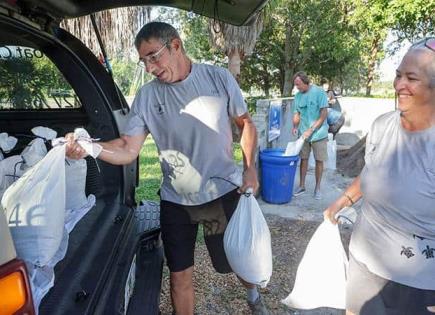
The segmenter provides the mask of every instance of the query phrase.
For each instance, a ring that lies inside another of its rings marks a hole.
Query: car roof
[[[19,10],[22,15],[35,16],[46,16],[56,21],[59,21],[66,18],[73,18],[88,15],[99,11],[121,7],[132,6],[146,6],[150,5],[159,6],[167,6],[181,9],[189,11],[235,25],[247,25],[251,23],[255,14],[262,9],[268,0],[91,0],[24,0],[20,1],[16,0],[0,0],[0,5],[12,9]]]

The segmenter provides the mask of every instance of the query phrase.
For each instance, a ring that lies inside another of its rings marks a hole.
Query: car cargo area
[[[158,314],[163,259],[158,218],[158,213],[143,206],[136,207],[135,190],[138,180],[137,161],[125,166],[117,166],[87,157],[86,164],[85,194],[95,196],[95,204],[77,223],[67,237],[67,248],[65,257],[54,267],[55,280],[53,286],[43,298],[39,307],[39,314]],[[43,32],[33,25],[4,15],[0,12],[0,68],[2,84],[0,88],[0,132],[17,139],[16,145],[10,151],[2,151],[2,159],[21,155],[30,142],[41,137],[34,134],[31,130],[38,126],[50,128],[57,133],[56,137],[61,137],[79,127],[86,129],[91,137],[103,141],[118,137],[126,120],[128,106],[111,78],[92,53],[75,38],[61,29],[54,27],[51,32]],[[46,150],[51,150],[51,141],[43,139]],[[13,173],[14,180],[18,177]]]

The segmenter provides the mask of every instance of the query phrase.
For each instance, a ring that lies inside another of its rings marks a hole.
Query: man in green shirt
[[[323,89],[311,83],[307,75],[302,71],[296,73],[293,78],[294,84],[299,91],[295,96],[293,109],[293,134],[301,136],[305,139],[304,145],[301,151],[300,156],[301,161],[300,168],[300,182],[299,187],[294,191],[294,196],[298,196],[305,193],[305,181],[308,165],[309,156],[312,148],[315,160],[315,172],[316,184],[314,194],[314,199],[321,199],[320,184],[323,171],[323,162],[327,160],[327,152],[328,126],[326,121],[328,104],[327,96]]]

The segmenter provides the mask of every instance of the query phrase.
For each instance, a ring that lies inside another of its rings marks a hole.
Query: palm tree
[[[95,19],[105,47],[106,51],[109,56],[116,56],[124,59],[128,59],[134,50],[134,38],[140,27],[150,20],[151,7],[143,6],[136,6],[113,9],[99,12],[95,14]],[[71,19],[66,19],[62,21],[61,26],[78,38],[98,56],[101,50],[99,45],[89,15],[77,18]]]
[[[254,23],[248,26],[235,26],[211,20],[209,23],[209,38],[212,46],[224,52],[225,55],[228,56],[228,68],[238,82],[240,75],[240,66],[245,57],[251,54],[255,46],[256,41],[260,34],[263,28],[264,15],[260,14],[255,19]]]

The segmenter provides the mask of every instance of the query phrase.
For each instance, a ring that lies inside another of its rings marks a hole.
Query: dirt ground
[[[273,267],[273,274],[268,286],[260,291],[271,313],[282,315],[290,314],[295,315],[327,315],[344,314],[343,311],[325,308],[309,311],[301,311],[291,310],[281,302],[291,291],[295,278],[298,265],[302,257],[309,240],[320,223],[319,222],[288,219],[273,215],[266,215],[272,239]],[[204,244],[196,244],[194,282],[196,294],[196,306],[195,313],[200,314],[250,314],[246,301],[246,291],[242,288],[234,275],[220,275],[215,272],[210,262],[206,248]],[[172,314],[169,292],[168,270],[165,266],[160,308],[162,315],[168,315]],[[343,243],[347,246],[350,235],[350,228],[342,225],[340,229],[342,235]]]

